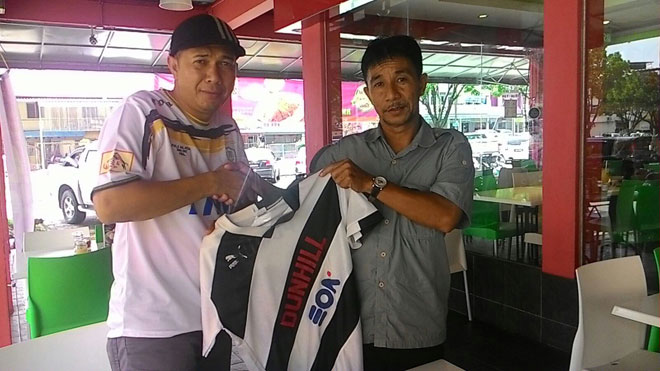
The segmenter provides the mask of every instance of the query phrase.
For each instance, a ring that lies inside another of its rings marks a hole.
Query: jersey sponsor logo
[[[110,172],[127,172],[131,170],[134,157],[133,153],[128,151],[115,150],[103,153],[101,159],[101,163],[100,174],[104,174]]]
[[[290,280],[286,285],[286,303],[280,321],[280,325],[291,328],[295,328],[299,321],[301,312],[304,308],[303,302],[310,289],[310,285],[318,264],[328,244],[328,240],[324,238],[319,242],[308,236],[304,238],[304,243],[302,248],[298,250],[294,260],[294,269]]]
[[[210,216],[214,210],[214,208],[218,216],[228,213],[230,207],[210,197],[207,197],[205,201],[203,210],[202,211],[202,216]],[[189,211],[189,215],[198,215],[198,211],[195,203],[191,203]]]
[[[237,160],[236,151],[232,148],[228,146],[225,148],[226,154],[226,156],[229,162],[236,162]]]
[[[330,270],[327,274],[329,278],[326,278],[321,281],[321,287],[317,292],[315,296],[315,303],[310,307],[309,318],[316,325],[321,326],[327,314],[327,310],[335,304],[335,294],[337,293],[336,286],[341,285],[341,281],[337,279],[333,279]]]
[[[164,99],[156,99],[152,98],[152,103],[155,105],[161,106],[165,105],[168,107],[172,107],[173,105],[171,102],[163,100]]]

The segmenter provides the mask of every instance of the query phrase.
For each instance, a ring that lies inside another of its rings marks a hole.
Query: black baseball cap
[[[172,35],[170,50],[170,55],[174,56],[178,52],[189,48],[198,47],[209,45],[223,45],[232,48],[235,53],[237,58],[246,55],[245,49],[240,44],[237,37],[227,23],[220,19],[209,14],[201,14],[189,18],[185,20],[177,26]]]

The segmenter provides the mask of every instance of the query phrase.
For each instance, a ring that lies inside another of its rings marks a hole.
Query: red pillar
[[[554,0],[544,2],[544,119],[543,138],[544,142],[543,191],[543,272],[569,278],[574,277],[574,271],[579,262],[581,224],[580,183],[580,174],[583,108],[582,103],[583,80],[582,73],[583,59],[582,46],[583,12],[583,2],[574,0]]]
[[[5,187],[4,175],[5,171],[3,161],[0,160],[0,175],[2,175],[2,180],[0,180],[0,348],[11,344],[11,339],[10,312],[12,309],[12,302],[10,286],[9,269],[9,241],[8,220],[6,208]],[[2,145],[2,134],[0,131],[0,159],[4,151]]]
[[[302,23],[302,37],[303,73],[305,132],[306,150],[308,166],[314,154],[333,139],[339,139],[342,134],[341,107],[341,82],[340,39],[338,30],[331,31],[328,10],[305,19]]]

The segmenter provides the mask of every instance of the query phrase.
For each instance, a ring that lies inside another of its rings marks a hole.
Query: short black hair
[[[414,38],[406,35],[396,35],[388,37],[380,37],[371,41],[368,46],[362,58],[361,65],[361,69],[365,82],[367,79],[367,73],[370,68],[386,60],[396,57],[403,57],[410,61],[418,75],[422,76],[422,61],[421,48]]]

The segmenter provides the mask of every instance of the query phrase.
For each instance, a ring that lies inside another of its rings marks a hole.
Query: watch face
[[[378,176],[374,178],[374,183],[377,187],[382,189],[382,188],[386,186],[387,182],[387,181],[384,177],[380,176]]]

